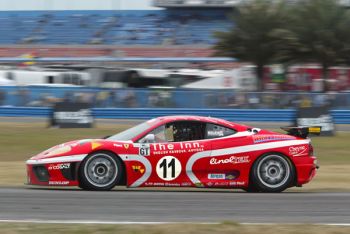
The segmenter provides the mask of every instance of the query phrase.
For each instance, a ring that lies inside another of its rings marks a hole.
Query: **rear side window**
[[[209,122],[206,126],[206,130],[205,135],[206,133],[206,139],[212,139],[216,138],[223,137],[235,134],[237,131],[233,129],[229,128],[223,126],[210,123]]]

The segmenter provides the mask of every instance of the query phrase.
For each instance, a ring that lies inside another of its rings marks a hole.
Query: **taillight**
[[[312,156],[314,155],[314,149],[311,143],[309,145],[309,155]]]

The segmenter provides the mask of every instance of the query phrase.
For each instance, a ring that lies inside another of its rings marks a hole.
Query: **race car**
[[[288,134],[283,134],[251,127],[216,118],[196,116],[166,116],[149,120],[117,134],[101,139],[88,139],[72,141],[55,146],[31,158],[26,162],[27,170],[28,184],[32,185],[55,186],[78,186],[83,189],[90,190],[110,190],[117,185],[123,185],[129,187],[189,187],[212,188],[240,188],[250,192],[281,192],[290,187],[302,185],[309,182],[315,175],[318,167],[316,158],[313,154],[313,146],[307,137],[309,133],[320,133],[320,127],[298,127],[284,128]]]

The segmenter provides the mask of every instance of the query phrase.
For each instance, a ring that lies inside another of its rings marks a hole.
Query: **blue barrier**
[[[331,114],[336,124],[350,124],[350,110],[330,110]]]
[[[148,119],[160,116],[171,115],[196,115],[217,117],[233,121],[242,121],[240,122],[248,121],[275,122],[293,122],[296,112],[294,109],[282,109],[284,110],[276,109],[193,109],[187,108],[183,109],[177,108],[92,108],[94,118],[111,119]],[[30,107],[0,107],[0,116],[5,117],[49,117],[51,113],[52,109],[43,107],[38,108]],[[331,113],[336,124],[350,124],[350,110],[332,110]]]
[[[289,110],[273,110],[259,109],[255,110],[245,109],[191,109],[187,108],[183,109],[177,108],[132,108],[128,109],[120,108],[94,108],[93,111],[95,118],[107,118],[130,119],[147,119],[156,117],[160,116],[171,115],[190,115],[211,116],[215,117],[222,118],[233,121],[274,121],[285,122],[292,121],[295,115],[295,111],[291,109]]]

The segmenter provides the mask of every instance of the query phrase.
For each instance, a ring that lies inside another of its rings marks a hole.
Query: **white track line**
[[[100,224],[105,225],[103,224],[118,225],[149,225],[172,224],[207,224],[212,225],[219,224],[222,222],[146,222],[124,221],[110,221],[88,220],[52,220],[30,219],[17,220],[13,219],[0,219],[0,223],[25,223],[48,224]],[[350,228],[350,223],[250,223],[245,222],[237,224],[246,225],[306,225],[304,224],[313,225],[336,226],[349,226]]]
[[[133,224],[146,225],[150,225],[169,224],[180,224],[178,223],[187,224],[219,224],[219,222],[145,222],[125,221],[108,221],[88,220],[50,220],[30,219],[17,220],[5,219],[0,219],[0,223],[7,223],[5,222],[14,223],[31,223],[52,224],[112,224],[116,225],[120,224],[125,225]]]
[[[331,226],[350,226],[350,223],[240,223],[238,224],[245,225],[314,225]]]

